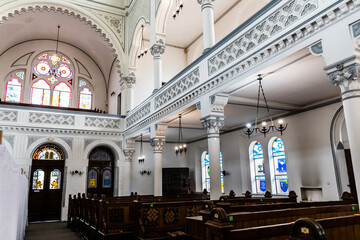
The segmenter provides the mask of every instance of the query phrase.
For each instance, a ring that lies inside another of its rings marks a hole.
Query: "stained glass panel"
[[[91,169],[89,172],[88,179],[88,188],[96,188],[97,186],[97,182],[98,174],[96,170],[95,169]]]
[[[19,77],[19,78],[24,79],[24,72],[19,72],[15,74]]]
[[[110,188],[111,186],[111,171],[109,170],[105,170],[103,173],[103,188]]]
[[[60,61],[60,57],[56,54],[52,54],[49,58],[53,65],[55,65]]]
[[[5,101],[8,102],[20,103],[21,97],[22,88],[22,84],[18,79],[14,78],[7,82],[6,88]]]
[[[60,83],[54,87],[53,96],[53,100],[52,104],[53,106],[68,107],[70,106],[71,94],[71,89],[66,83],[62,82]]]
[[[69,60],[66,60],[68,59],[63,56],[62,58],[62,62],[64,62],[70,65],[71,64]]]
[[[32,85],[31,102],[32,104],[45,105],[49,105],[50,101],[50,86],[45,80],[41,79],[37,81]]]
[[[51,69],[48,63],[49,62],[43,61],[39,61],[37,65],[34,68],[34,72],[39,75],[50,75]]]
[[[209,190],[210,192],[210,172],[209,155],[207,152],[205,158],[203,161],[202,167],[204,176],[205,176],[203,189],[204,188],[206,188],[208,192]],[[220,160],[221,178],[221,189],[223,194],[225,192],[224,188],[224,184],[223,167],[222,158],[222,154],[220,151]]]
[[[79,86],[80,87],[82,87],[86,85],[86,82],[81,80],[80,79]]]
[[[33,159],[40,160],[64,160],[64,155],[60,148],[54,145],[46,144],[48,145],[44,145],[38,148],[33,155]]]
[[[276,138],[273,143],[272,147],[272,151],[274,168],[276,187],[276,191],[280,194],[284,194],[288,193],[288,188],[287,171],[286,162],[285,151],[283,142],[280,138]]]
[[[56,169],[52,171],[50,175],[50,189],[60,189],[61,179],[61,171],[57,169]]]
[[[92,107],[92,93],[88,88],[84,88],[84,89],[80,91],[79,102],[79,108],[84,109],[91,109]]]
[[[266,191],[265,172],[264,165],[263,150],[261,144],[258,142],[255,143],[253,150],[253,159],[255,172],[255,176],[256,188],[257,193],[262,193]]]
[[[65,78],[70,78],[72,75],[72,73],[68,65],[64,64],[61,64],[56,70],[56,74],[58,77]]]
[[[32,188],[34,190],[40,190],[44,189],[44,171],[40,169],[36,169],[38,170],[34,171],[33,175],[33,179]]]
[[[37,59],[46,59],[47,58],[47,54],[44,54],[38,57],[40,58]]]
[[[98,151],[96,152],[90,156],[90,160],[101,161],[110,161],[111,159],[111,158],[107,152],[103,151]]]

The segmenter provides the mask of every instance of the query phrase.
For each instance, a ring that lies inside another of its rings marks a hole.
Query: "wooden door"
[[[349,180],[349,184],[348,185],[350,189],[351,195],[356,198],[357,196],[357,192],[355,183],[354,172],[352,162],[351,154],[350,149],[344,149],[345,153],[345,157],[347,170]]]
[[[113,196],[114,187],[114,158],[111,150],[105,147],[97,147],[90,153],[89,160],[87,187],[87,193],[90,193],[91,195],[96,194],[100,196],[104,194],[109,197]]]
[[[64,172],[64,159],[50,160],[50,156],[55,156],[53,155],[47,154],[47,159],[37,159],[33,159],[31,170],[31,174],[29,191],[28,214],[29,222],[48,221],[61,220],[61,211],[62,195]],[[42,149],[43,152],[49,151],[49,149]]]

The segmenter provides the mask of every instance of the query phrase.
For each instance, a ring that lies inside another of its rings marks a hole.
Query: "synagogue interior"
[[[0,240],[84,239],[88,240],[135,239],[264,239],[360,239],[360,220],[357,189],[360,182],[360,0],[75,0],[0,0]]]

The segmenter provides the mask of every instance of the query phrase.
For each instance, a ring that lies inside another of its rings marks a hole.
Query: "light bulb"
[[[283,124],[284,123],[282,119],[281,118],[278,122],[279,124]]]
[[[266,126],[266,122],[264,122],[266,121],[262,122],[262,126],[265,127]]]
[[[182,149],[184,147],[181,145],[180,144],[179,149]]]
[[[185,144],[182,146],[185,148],[188,146]]]
[[[249,123],[247,123],[246,126],[247,128],[251,128],[251,124]]]
[[[175,150],[178,150],[178,146],[177,147],[176,145]]]

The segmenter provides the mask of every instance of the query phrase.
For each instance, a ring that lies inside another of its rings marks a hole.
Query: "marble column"
[[[209,116],[201,119],[203,127],[207,130],[208,146],[208,150],[210,165],[210,200],[218,200],[222,193],[221,179],[220,156],[220,128],[224,126],[224,118],[216,116]]]
[[[201,5],[202,17],[203,32],[204,52],[215,45],[215,38],[214,21],[213,4],[214,0],[197,0],[200,5]]]
[[[124,149],[123,151],[125,158],[123,169],[123,177],[124,175],[122,182],[123,180],[123,195],[128,196],[126,195],[130,195],[131,191],[131,185],[132,167],[132,161],[135,150],[133,149]]]
[[[165,51],[165,44],[164,42],[160,40],[151,47],[150,51],[154,58],[154,90],[159,89],[162,85],[162,60],[161,56]]]
[[[360,198],[360,133],[360,88],[359,74],[360,68],[360,64],[355,62],[355,56],[353,59],[349,59],[340,64],[335,65],[326,67],[325,69],[328,73],[329,80],[335,85],[340,87],[341,91],[342,101],[349,142],[351,153],[353,167],[355,175],[355,182],[357,190],[357,196],[359,200]]]
[[[134,85],[136,81],[136,78],[134,73],[130,73],[129,76],[125,77],[124,78],[124,82],[126,83],[127,87],[127,92],[126,97],[127,95],[126,102],[126,112],[127,112],[134,108]]]

